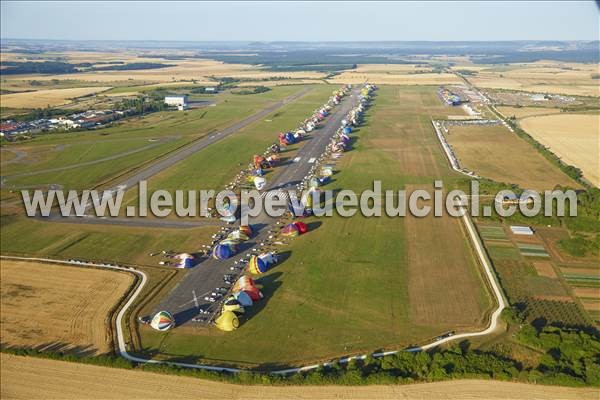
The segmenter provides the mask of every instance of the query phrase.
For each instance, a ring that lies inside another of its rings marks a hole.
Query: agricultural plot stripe
[[[549,257],[551,256],[547,253],[535,252],[522,252],[522,255],[526,257]]]
[[[567,280],[587,280],[600,282],[600,276],[594,276],[578,275],[574,275],[566,274],[568,275],[564,275]]]
[[[545,249],[543,245],[530,244],[518,243],[517,242],[517,246],[521,249],[528,250],[541,250],[545,251]]]

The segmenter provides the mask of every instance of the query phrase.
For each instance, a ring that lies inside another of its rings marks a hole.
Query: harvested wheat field
[[[509,131],[503,126],[451,126],[447,139],[452,146],[461,165],[483,177],[504,183],[517,184],[524,189],[534,189],[540,191],[553,189],[557,184],[579,188],[578,184],[552,164],[525,141]]]
[[[517,90],[544,93],[589,96],[600,96],[600,85],[592,76],[600,71],[599,66],[595,64],[565,63],[547,61],[535,63],[513,64],[506,66],[494,66],[478,71],[476,76],[468,78],[475,86],[489,88]]]
[[[407,385],[349,386],[246,386],[227,384],[194,378],[173,376],[133,370],[125,370],[51,360],[14,356],[3,353],[0,357],[2,378],[1,399],[40,399],[44,398],[79,399],[101,398],[106,399],[209,399],[313,399],[397,399],[401,398],[420,399],[490,399],[508,399],[545,400],[550,398],[591,400],[598,398],[598,388],[568,388],[496,381],[466,380]]]
[[[497,109],[503,115],[508,118],[513,117],[519,119],[532,116],[555,114],[562,112],[559,108],[533,107],[520,107],[502,106],[498,106]]]
[[[368,72],[357,72],[353,70],[349,71],[345,71],[326,81],[332,84],[360,84],[367,82],[375,84],[398,85],[433,85],[456,84],[463,82],[455,75],[448,73],[411,73],[393,72],[387,73],[382,71]]]
[[[44,108],[48,106],[58,106],[70,103],[72,99],[104,91],[111,88],[102,86],[100,87],[88,87],[76,88],[58,89],[40,90],[32,92],[27,92],[4,94],[0,96],[0,101],[2,107],[17,108]]]
[[[129,288],[133,279],[129,274],[97,269],[7,260],[2,260],[0,270],[1,310],[0,314],[2,343],[8,346],[44,348],[57,350],[100,354],[111,351],[112,336],[109,327],[109,313]]]
[[[461,220],[450,216],[436,217],[432,215],[421,218],[408,215],[405,219],[405,229],[408,248],[407,254],[408,262],[408,288],[411,317],[411,321],[418,325],[435,325],[453,327],[464,329],[471,328],[476,329],[485,326],[486,311],[491,305],[491,300],[482,294],[481,288],[486,286],[479,272],[481,269],[472,253],[461,227]],[[415,191],[417,186],[407,185],[407,192]],[[432,190],[431,188],[418,187],[421,189]],[[420,240],[426,236],[429,240]]]
[[[562,114],[558,115],[540,116],[520,120],[520,126],[542,144],[546,145],[564,161],[581,169],[585,177],[596,186],[600,186],[600,115],[584,114]]]

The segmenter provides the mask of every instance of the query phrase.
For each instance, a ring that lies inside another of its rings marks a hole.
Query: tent
[[[233,331],[239,327],[239,320],[235,313],[231,311],[223,311],[219,317],[215,321],[216,327],[224,331]]]
[[[167,331],[175,326],[175,321],[171,314],[167,311],[158,311],[152,319],[150,326],[155,329],[161,331]]]
[[[243,291],[238,291],[233,294],[233,295],[240,305],[244,307],[249,307],[253,305],[253,301],[249,294]]]
[[[229,244],[225,244],[219,243],[213,249],[213,250],[212,254],[213,258],[221,260],[227,259],[233,256],[234,255],[236,250],[234,246]]]
[[[264,273],[273,265],[277,262],[276,256],[272,253],[265,253],[257,256],[255,255],[251,257],[248,264],[249,268],[249,272],[256,274],[260,274]]]

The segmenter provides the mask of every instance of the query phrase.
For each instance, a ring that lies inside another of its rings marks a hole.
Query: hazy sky
[[[594,1],[508,2],[425,2],[207,2],[52,2],[1,1],[1,38],[132,40],[249,40],[272,41],[276,40],[337,41],[376,40],[539,40],[547,39],[568,40],[597,40],[599,36],[599,11]]]

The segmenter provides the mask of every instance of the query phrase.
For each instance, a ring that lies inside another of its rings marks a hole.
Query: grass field
[[[311,92],[294,102],[284,106],[275,112],[241,130],[235,135],[216,143],[155,176],[149,180],[148,185],[150,190],[162,189],[166,190],[213,189],[220,189],[251,162],[253,154],[262,154],[268,145],[277,142],[277,132],[285,131],[296,128],[298,124],[311,115],[314,109],[323,105],[337,86],[329,85],[314,86]],[[131,192],[126,196],[126,202],[133,204],[136,200],[137,193]],[[282,158],[288,158],[293,151],[299,145],[289,146],[288,151],[281,154]]]
[[[41,108],[52,107],[69,103],[72,99],[104,91],[110,89],[110,87],[88,87],[42,90],[32,92],[28,92],[5,94],[0,95],[0,100],[2,107],[19,108]]]
[[[600,187],[600,114],[561,114],[559,115],[540,116],[522,119],[519,123],[523,129],[541,143],[547,146],[565,162],[578,167],[583,171],[583,175],[594,185]]]
[[[385,399],[410,398],[478,400],[510,399],[523,400],[550,398],[591,400],[597,398],[597,390],[593,388],[570,388],[495,381],[491,386],[488,380],[463,380],[409,385],[335,386],[241,386],[186,377],[172,376],[141,371],[123,370],[51,360],[23,357],[0,354],[2,380],[1,393],[2,399],[20,399],[51,398],[71,399],[92,398],[117,399],[127,398],[132,399],[165,398],[176,399],[192,399],[200,396],[204,399],[236,399],[241,397],[256,399],[282,399],[286,398],[303,399],[313,398],[326,399],[361,399],[370,398]]]
[[[186,229],[177,229],[116,226],[90,225],[83,225],[64,223],[46,222],[13,215],[3,215],[0,233],[4,239],[1,243],[1,254],[33,255],[63,258],[71,258],[142,265],[157,265],[159,260],[148,255],[152,251],[169,250],[195,252],[204,244],[209,244],[211,235],[215,232],[216,227],[210,226]]]
[[[25,143],[6,145],[2,152],[2,169],[6,189],[17,189],[22,186],[30,187],[43,186],[49,184],[61,184],[67,189],[87,189],[131,168],[158,157],[183,145],[244,118],[275,102],[302,90],[303,86],[276,87],[267,93],[244,96],[225,93],[216,97],[217,106],[191,110],[184,112],[159,112],[140,118],[133,118],[115,126],[100,130],[75,133],[43,135]],[[77,167],[80,163],[99,161],[86,167],[59,171],[44,171],[68,166]],[[20,153],[24,156],[17,161],[13,159],[4,160],[4,155],[11,152]],[[101,161],[108,156],[113,156],[111,160]],[[136,149],[141,150],[133,154],[127,153]],[[11,174],[30,174],[12,177]],[[6,196],[5,189],[2,197]]]
[[[107,353],[112,351],[112,330],[110,326],[110,312],[128,290],[133,281],[130,275],[117,272],[29,262],[2,260],[1,269],[1,330],[3,346],[30,347],[47,350],[92,354]]]
[[[525,189],[534,189],[540,191],[553,189],[558,184],[571,187],[579,187],[579,185],[553,165],[526,142],[511,132],[503,125],[496,126],[451,126],[447,138],[462,166],[483,177],[502,183],[516,184]]]
[[[287,249],[292,256],[259,279],[265,299],[252,308],[251,317],[235,332],[224,334],[216,330],[193,330],[181,327],[166,335],[141,327],[142,345],[145,352],[194,361],[200,359],[241,364],[291,364],[382,348],[403,346],[422,341],[449,330],[482,327],[491,303],[458,219],[433,218],[422,221],[409,221],[389,218],[333,217],[311,222],[315,230],[295,240]],[[434,178],[446,178],[449,185],[459,177],[450,172],[431,128],[428,116],[443,109],[432,87],[381,87],[368,120],[368,126],[359,129],[355,146],[340,162],[340,170],[330,188],[360,191],[372,187],[373,179],[383,179],[383,187],[400,189],[407,185],[430,186]],[[448,263],[448,250],[455,259]],[[412,240],[418,236],[428,240]]]

